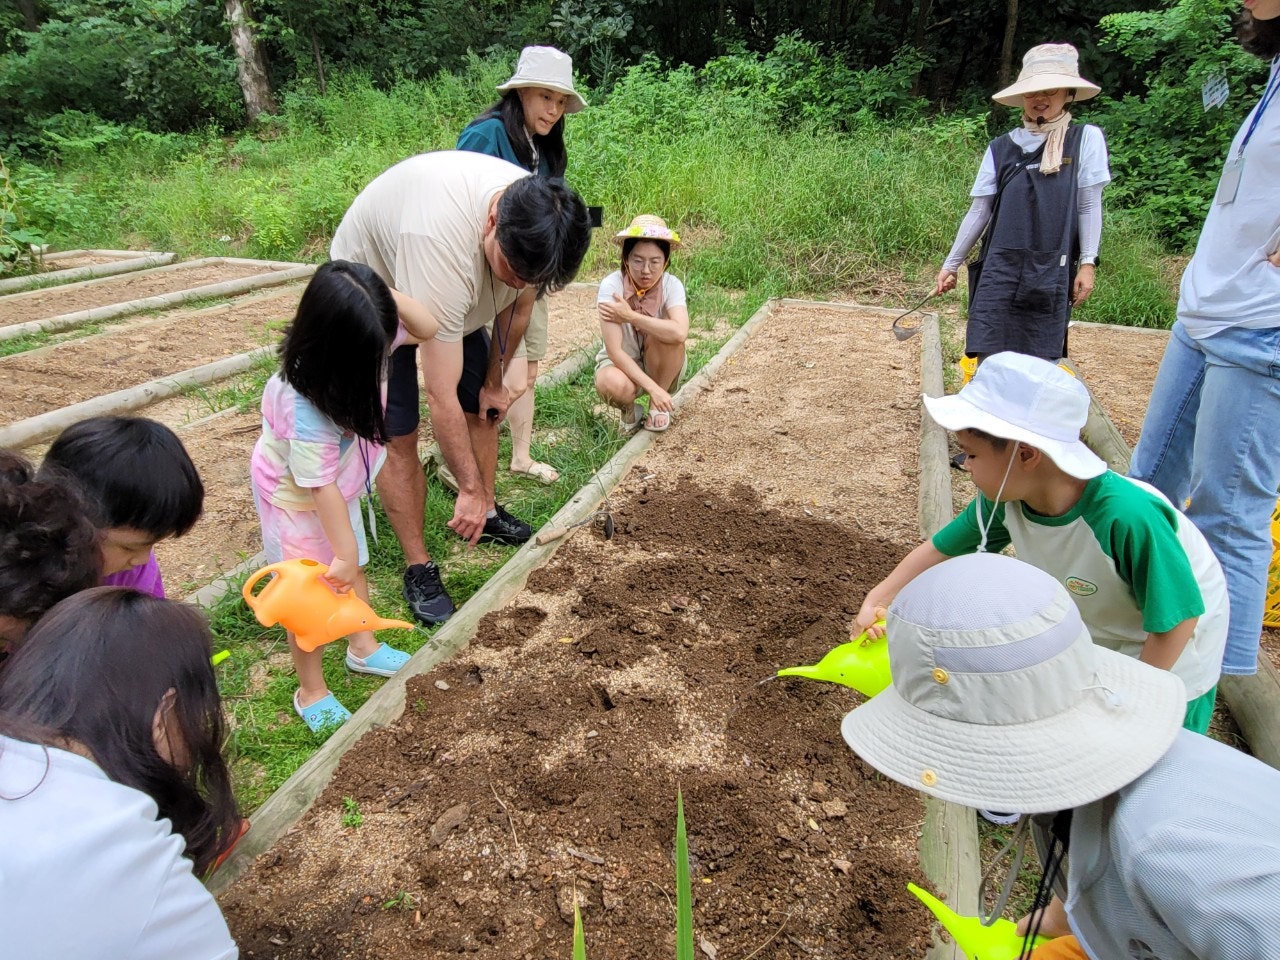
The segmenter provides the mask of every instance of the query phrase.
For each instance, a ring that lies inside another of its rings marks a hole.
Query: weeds
[[[341,825],[345,828],[355,829],[361,827],[363,823],[363,816],[361,812],[357,801],[353,798],[348,796],[343,798],[343,812],[341,816]],[[406,893],[400,896],[408,896]]]

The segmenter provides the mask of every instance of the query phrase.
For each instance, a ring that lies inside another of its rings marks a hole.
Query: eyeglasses
[[[659,270],[665,265],[665,260],[662,256],[647,258],[634,256],[627,259],[627,263],[630,269],[634,272],[641,272],[647,267],[651,270]]]
[[[1028,92],[1022,95],[1024,100],[1031,99],[1042,96],[1045,97],[1053,97],[1063,92],[1063,88],[1056,88],[1054,89]]]

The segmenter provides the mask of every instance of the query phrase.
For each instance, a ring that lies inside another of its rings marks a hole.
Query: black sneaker
[[[429,561],[425,564],[417,564],[407,567],[404,576],[403,595],[414,617],[425,624],[436,625],[444,622],[456,611],[454,604],[443,586],[439,570],[434,562]]]
[[[529,540],[532,535],[532,529],[530,525],[508,513],[501,505],[495,504],[496,515],[487,519],[479,542],[494,543],[511,546],[518,546]]]

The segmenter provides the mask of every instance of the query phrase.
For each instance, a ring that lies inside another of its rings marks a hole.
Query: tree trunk
[[[39,29],[39,21],[34,0],[18,0],[17,4],[23,18],[24,28],[27,32],[37,32]]]
[[[998,80],[997,88],[1002,89],[1010,84],[1012,76],[1013,47],[1017,25],[1018,9],[1018,0],[1007,0],[1007,14],[1005,31],[1000,56]]]
[[[265,57],[258,45],[245,0],[224,0],[224,7],[231,34],[232,45],[236,58],[238,80],[244,96],[248,120],[252,122],[262,113],[276,113],[278,109],[270,84]]]

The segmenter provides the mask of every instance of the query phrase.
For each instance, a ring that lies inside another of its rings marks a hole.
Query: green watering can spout
[[[891,681],[887,638],[870,638],[865,632],[855,639],[833,648],[817,664],[784,668],[778,671],[777,676],[793,676],[845,685],[868,697],[873,697],[890,685]]]
[[[935,897],[913,883],[907,883],[907,889],[921,900],[930,910],[970,960],[1019,960],[1023,955],[1024,937],[1018,933],[1014,922],[1001,918],[996,920],[990,926],[984,925],[978,917],[965,917],[956,913]],[[1038,935],[1031,944],[1032,948],[1047,942],[1049,938]]]

